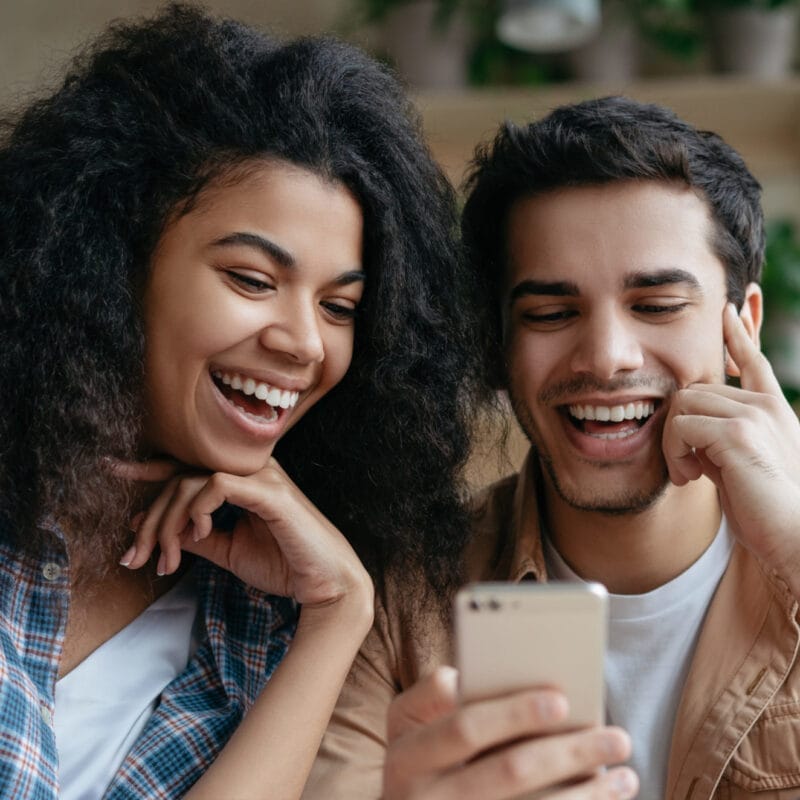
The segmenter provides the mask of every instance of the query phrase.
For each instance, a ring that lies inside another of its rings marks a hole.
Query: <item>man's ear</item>
[[[760,350],[760,332],[763,320],[763,296],[761,288],[757,283],[751,282],[745,288],[745,298],[739,316],[752,341]],[[736,376],[740,375],[738,366],[730,359],[726,348],[725,355],[725,364],[726,374],[730,376]]]

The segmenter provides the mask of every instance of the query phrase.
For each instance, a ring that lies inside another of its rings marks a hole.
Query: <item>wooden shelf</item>
[[[468,90],[457,92],[418,92],[415,99],[422,113],[425,132],[432,150],[454,183],[459,185],[476,143],[491,138],[500,122],[506,119],[521,122],[541,117],[556,105],[609,94],[625,94],[640,100],[665,105],[696,126],[715,131],[740,152],[764,187],[764,205],[769,216],[789,216],[800,220],[800,76],[776,82],[746,81],[736,77],[705,76],[695,79],[647,80],[623,86],[581,84],[566,84],[543,88]]]

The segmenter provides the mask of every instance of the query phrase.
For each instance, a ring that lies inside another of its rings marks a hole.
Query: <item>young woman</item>
[[[0,796],[32,798],[297,797],[347,669],[371,623],[373,587],[392,569],[419,573],[440,594],[466,531],[456,477],[467,453],[474,329],[452,237],[455,215],[452,192],[421,142],[418,124],[394,78],[358,51],[327,39],[278,44],[239,24],[175,5],[151,21],[116,25],[76,61],[59,89],[6,122],[0,147],[0,593]]]

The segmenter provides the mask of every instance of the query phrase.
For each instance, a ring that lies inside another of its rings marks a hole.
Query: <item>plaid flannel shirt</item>
[[[199,612],[204,615],[206,635],[184,671],[166,687],[154,712],[103,796],[105,800],[163,800],[182,797],[219,753],[285,653],[295,629],[297,612],[293,601],[266,595],[243,585],[236,577],[199,558],[195,566],[199,595]],[[53,725],[55,687],[69,607],[69,568],[63,546],[57,541],[39,558],[21,556],[4,543],[0,543],[0,797],[12,800],[55,800],[58,796],[58,760]],[[135,669],[135,654],[131,654],[131,664]]]

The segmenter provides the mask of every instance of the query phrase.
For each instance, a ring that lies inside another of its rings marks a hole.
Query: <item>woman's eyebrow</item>
[[[514,302],[522,297],[531,295],[548,296],[563,296],[576,297],[580,295],[577,285],[569,281],[543,281],[528,279],[520,282],[513,287],[509,295],[508,305],[511,306]]]
[[[258,234],[247,232],[235,232],[213,241],[211,245],[215,247],[246,246],[257,249],[283,267],[290,268],[295,266],[295,259],[289,252],[270,240]]]
[[[346,286],[358,282],[364,282],[366,278],[366,273],[361,270],[350,270],[343,273],[336,278],[334,282],[337,285]]]
[[[243,246],[251,247],[258,250],[281,266],[287,268],[292,268],[296,266],[295,258],[286,250],[274,242],[258,234],[247,232],[236,232],[214,240],[210,245],[214,247]],[[359,269],[352,269],[344,272],[335,279],[334,283],[343,286],[365,280],[366,275],[364,271]]]

